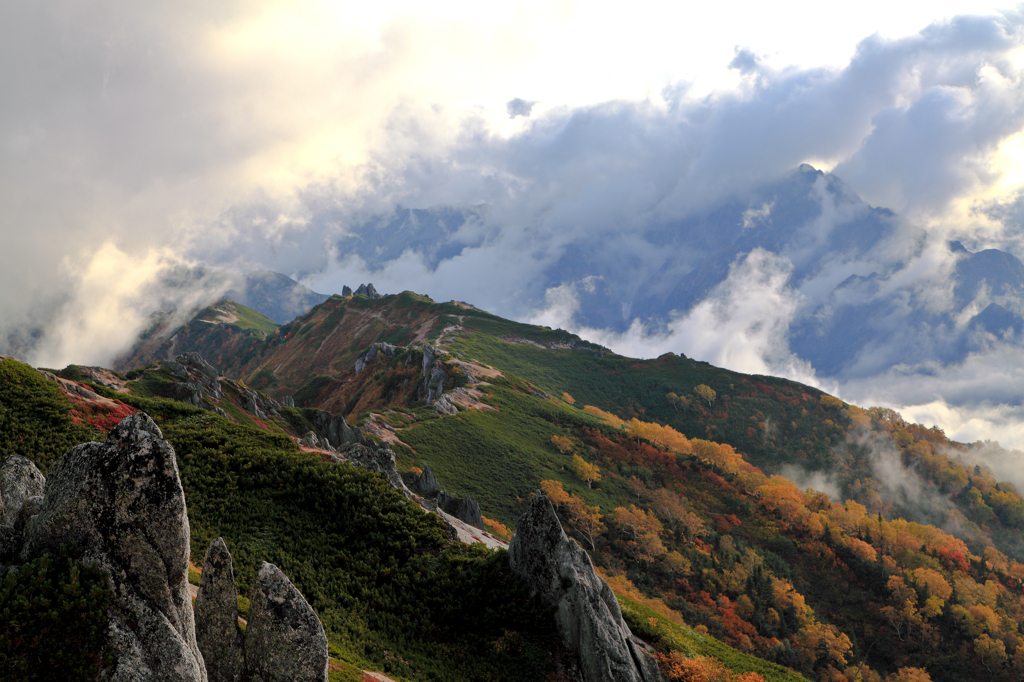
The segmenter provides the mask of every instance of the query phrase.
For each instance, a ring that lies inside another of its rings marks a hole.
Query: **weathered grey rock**
[[[440,489],[440,485],[428,464],[424,466],[423,472],[415,477],[412,483],[412,490],[419,494],[424,496],[431,495]]]
[[[219,382],[219,371],[195,352],[187,352],[179,355],[175,358],[176,361],[187,368],[190,374],[195,375],[203,385],[205,390],[214,398],[218,400],[223,397],[221,386]]]
[[[342,289],[342,293],[341,295],[345,297],[350,297],[354,294],[350,286],[344,285]]]
[[[203,561],[201,582],[194,606],[195,616],[196,642],[204,658],[209,682],[239,682],[244,671],[244,655],[242,633],[238,624],[237,592],[231,556],[222,538],[218,537],[210,544]]]
[[[382,475],[392,487],[411,499],[414,495],[405,484],[398,471],[394,452],[390,447],[384,444],[349,444],[338,448],[339,455],[352,464],[369,470]]]
[[[286,396],[282,399],[282,403],[284,407],[293,408],[295,407],[295,403],[293,397],[289,395],[290,396]]]
[[[348,423],[343,415],[330,415],[325,412],[319,411],[314,414],[313,424],[317,431],[325,437],[332,443],[340,447],[346,444],[363,443],[364,439],[359,429],[353,429]]]
[[[20,455],[10,455],[0,465],[0,525],[13,528],[26,502],[30,498],[42,495],[45,482],[45,478],[39,469],[28,459]]]
[[[243,407],[246,411],[260,419],[266,419],[269,411],[267,403],[253,390],[248,388],[243,388],[243,392],[245,399]]]
[[[423,382],[419,390],[420,396],[427,404],[431,404],[442,394],[447,375],[437,361],[443,355],[443,350],[437,347],[425,346],[423,350],[423,360],[421,372],[423,378]]]
[[[437,500],[438,506],[442,508],[447,513],[470,525],[483,529],[484,525],[482,517],[482,513],[478,503],[469,496],[463,499],[455,498],[443,490],[438,495]]]
[[[174,385],[174,398],[180,401],[188,403],[198,407],[205,407],[206,403],[203,399],[203,387],[200,381],[191,379],[183,382],[176,382]]]
[[[317,449],[321,449],[321,441],[314,431],[309,431],[297,442],[301,446]]]
[[[372,344],[363,355],[358,358],[355,364],[355,372],[358,374],[380,353],[393,358],[397,351],[397,347],[391,344],[384,342],[377,342]]]
[[[458,414],[458,409],[455,404],[450,398],[449,394],[441,394],[433,403],[432,407],[434,411],[440,415],[447,416]]]
[[[539,594],[543,601],[556,607],[556,621],[563,644],[575,654],[582,682],[651,682],[662,679],[654,659],[647,651],[645,645],[633,636],[624,622],[616,599],[607,583],[595,573],[590,558],[574,540],[567,538],[547,497],[537,494],[530,502],[529,508],[520,518],[508,550],[511,567],[529,583],[534,594]]]
[[[382,295],[378,293],[372,283],[362,284],[355,290],[355,295],[363,295],[373,299],[380,298]]]
[[[110,682],[181,681],[197,682],[207,680],[204,663],[195,640],[193,613],[188,585],[189,523],[174,451],[164,439],[157,425],[143,412],[125,418],[110,433],[105,443],[89,443],[73,447],[54,464],[46,481],[41,510],[27,521],[22,561],[33,559],[45,552],[58,550],[63,544],[74,543],[85,563],[94,563],[108,574],[111,593],[106,640],[100,652],[113,654],[115,663],[102,674]]]
[[[302,595],[276,566],[263,562],[258,572],[252,595],[246,635],[246,670],[253,681],[268,682],[328,682],[328,643],[323,627],[315,613]]]

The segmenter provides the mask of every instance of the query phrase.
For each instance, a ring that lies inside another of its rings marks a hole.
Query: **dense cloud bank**
[[[1007,170],[1001,147],[1024,127],[1021,15],[955,18],[903,39],[866,38],[845,68],[772,68],[751,52],[739,50],[732,65],[742,80],[739,88],[697,97],[681,82],[646,100],[539,110],[518,95],[499,113],[518,127],[499,134],[485,116],[451,115],[441,107],[382,97],[373,89],[406,54],[408,34],[389,34],[386,48],[288,72],[231,48],[231,5],[215,17],[196,7],[141,10],[103,5],[89,12],[54,3],[3,11],[4,64],[32,64],[0,71],[0,82],[17,102],[0,113],[5,247],[0,278],[0,341],[36,363],[102,362],[130,341],[152,310],[187,307],[231,289],[232,272],[269,269],[295,276],[316,291],[331,293],[352,282],[373,281],[382,293],[413,289],[442,300],[462,299],[506,316],[566,327],[629,355],[654,356],[669,349],[741,371],[781,374],[834,390],[850,401],[912,407],[911,414],[943,421],[964,438],[994,437],[1021,446],[1020,297],[1011,276],[1002,288],[964,272],[965,252],[948,246],[956,238],[973,254],[995,247],[1022,256],[1021,198],[1000,184]],[[352,135],[368,131],[371,99],[388,110],[363,156],[332,150],[335,167],[302,168],[303,155],[315,142],[293,140],[301,126],[321,132],[334,111],[352,110]],[[315,81],[318,77],[346,94],[337,100]]]

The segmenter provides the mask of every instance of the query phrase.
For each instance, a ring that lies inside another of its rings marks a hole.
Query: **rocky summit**
[[[578,669],[571,672],[584,682],[652,682],[663,679],[654,658],[641,641],[634,637],[623,620],[619,605],[609,585],[596,574],[589,556],[576,542],[565,535],[550,500],[538,493],[530,502],[528,510],[520,517],[516,532],[509,545],[509,559],[511,567],[528,582],[532,591],[547,603],[556,607],[556,620],[563,643],[574,655]]]

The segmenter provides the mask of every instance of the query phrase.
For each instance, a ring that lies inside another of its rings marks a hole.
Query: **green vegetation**
[[[275,332],[279,325],[259,312],[228,299],[222,299],[216,303],[202,310],[193,320],[231,325],[244,330],[251,330],[269,334]]]
[[[32,367],[10,359],[0,361],[0,461],[13,454],[20,454],[34,461],[45,474],[52,463],[69,448],[80,443],[103,438],[102,434],[83,423],[82,417],[54,383],[45,379]]]
[[[98,569],[72,558],[74,552],[65,549],[55,555],[47,554],[25,564],[17,571],[0,571],[0,682],[47,682],[51,680],[95,680],[103,662],[97,652],[105,638],[110,594],[106,587],[104,574]]]

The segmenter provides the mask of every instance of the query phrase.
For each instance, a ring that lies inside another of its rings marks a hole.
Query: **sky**
[[[413,289],[439,300],[466,299],[497,314],[572,328],[573,295],[585,278],[547,287],[539,276],[571,247],[594,242],[638,271],[664,257],[634,238],[646,221],[677,219],[728,195],[780,178],[803,162],[839,174],[866,202],[896,210],[917,232],[1024,255],[1019,225],[1024,214],[1024,21],[1021,7],[973,2],[632,3],[628,13],[585,2],[428,3],[280,2],[40,2],[0,5],[0,335],[37,365],[102,364],[132,341],[152,310],[186,306],[230,285],[209,268],[278,270],[326,294],[370,280],[383,292]],[[762,371],[822,383],[779,343],[780,334],[807,294],[787,285],[788,265],[766,254],[751,254],[710,299],[658,334],[639,323],[628,332],[576,329],[622,352],[647,357],[670,349],[741,371]],[[881,378],[825,387],[859,404],[886,404],[964,440],[991,439],[1024,449],[1024,415],[1017,396],[986,398],[986,387],[1024,376],[1024,365],[998,348],[920,382],[892,372]],[[414,250],[376,267],[336,247],[361,217],[402,207],[439,205],[490,206],[486,224],[467,225],[458,236],[468,247],[459,257],[432,263]],[[948,271],[936,251],[926,251],[913,282]],[[198,285],[167,287],[196,265],[208,268]],[[751,305],[751,288],[761,291],[761,305]]]

